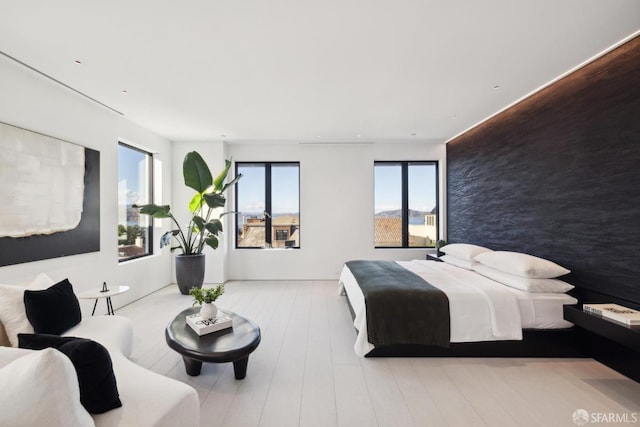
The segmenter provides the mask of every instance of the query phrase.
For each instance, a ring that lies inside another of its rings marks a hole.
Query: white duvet
[[[449,298],[451,342],[467,342],[509,340],[522,340],[522,328],[520,310],[516,296],[502,285],[471,271],[446,264],[432,261],[415,260],[413,261],[397,261],[398,264],[415,273],[431,284],[444,292]],[[358,334],[354,348],[358,355],[363,356],[375,348],[368,340],[366,309],[362,292],[350,270],[345,265],[340,278],[340,289],[346,291],[355,314],[354,325],[358,331]]]

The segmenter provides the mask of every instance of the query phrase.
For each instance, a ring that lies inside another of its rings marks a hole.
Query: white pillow
[[[447,255],[452,255],[465,260],[473,261],[475,256],[482,253],[488,252],[492,252],[492,250],[484,247],[470,244],[458,243],[448,244],[439,249]]]
[[[3,325],[1,321],[0,322],[0,347],[5,346],[9,347],[12,345],[11,344],[6,334],[6,332]]]
[[[529,292],[554,293],[565,293],[575,287],[561,280],[549,278],[543,279],[521,277],[506,273],[481,264],[476,264],[472,269],[482,275],[507,286]]]
[[[95,426],[93,419],[80,403],[80,395],[78,381],[75,369],[71,361],[65,355],[54,349],[48,348],[22,357],[12,362],[0,370],[0,386],[3,395],[0,401],[0,425],[16,427],[26,426],[73,427]]]
[[[473,266],[479,263],[464,259],[451,255],[444,255],[439,258],[444,262],[458,267],[470,270],[472,270]]]
[[[500,271],[522,277],[533,278],[555,278],[570,273],[570,270],[563,267],[550,261],[530,255],[521,253],[504,251],[496,251],[479,254],[474,257],[475,261]]]
[[[3,325],[10,343],[14,347],[18,346],[17,333],[33,333],[34,331],[32,326],[27,319],[24,301],[24,292],[26,289],[33,290],[40,290],[45,289],[54,284],[54,281],[45,274],[40,274],[31,282],[25,285],[0,285],[0,321]]]

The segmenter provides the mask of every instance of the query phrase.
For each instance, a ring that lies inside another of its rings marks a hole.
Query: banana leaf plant
[[[186,154],[183,163],[184,184],[196,191],[188,206],[191,213],[191,218],[184,230],[180,225],[172,213],[169,205],[162,205],[150,204],[135,206],[140,209],[139,212],[157,219],[169,218],[174,222],[176,228],[163,234],[160,240],[160,247],[171,246],[172,237],[177,241],[177,245],[171,247],[171,252],[179,248],[184,255],[200,254],[206,245],[216,250],[219,244],[219,234],[224,230],[219,217],[233,212],[224,212],[218,217],[212,217],[214,209],[224,207],[226,203],[224,192],[241,178],[241,173],[229,182],[225,182],[231,166],[231,161],[226,159],[224,168],[214,179],[206,163],[199,153],[193,151]]]

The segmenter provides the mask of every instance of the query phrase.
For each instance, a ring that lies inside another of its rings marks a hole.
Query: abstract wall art
[[[42,134],[5,124],[0,122],[0,266],[15,264],[96,251],[100,251],[100,152]]]

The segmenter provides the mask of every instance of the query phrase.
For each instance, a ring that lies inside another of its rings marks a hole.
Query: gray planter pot
[[[186,255],[176,255],[176,277],[178,286],[181,293],[185,295],[189,295],[189,290],[193,287],[201,288],[204,280],[205,266],[205,254]]]

